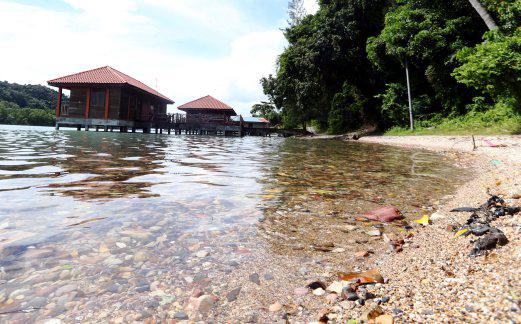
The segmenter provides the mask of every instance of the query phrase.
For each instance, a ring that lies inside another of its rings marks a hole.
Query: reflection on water
[[[4,319],[23,321],[55,317],[90,321],[120,317],[126,320],[134,320],[181,309],[182,302],[175,288],[191,285],[209,285],[209,280],[227,273],[239,262],[246,262],[252,256],[251,249],[264,246],[255,237],[257,220],[303,208],[311,202],[317,206],[332,203],[329,213],[353,216],[379,203],[392,203],[407,211],[412,211],[445,192],[457,170],[436,155],[376,146],[324,141],[285,140],[273,138],[247,138],[199,137],[66,131],[60,132],[43,128],[2,127],[0,131],[0,313],[5,312]],[[283,237],[291,225],[270,229]],[[150,304],[145,313],[135,311]],[[339,199],[348,203],[334,205]],[[327,218],[330,224],[339,219]]]

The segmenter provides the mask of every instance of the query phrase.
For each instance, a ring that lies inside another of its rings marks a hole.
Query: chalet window
[[[90,99],[91,106],[100,107],[104,107],[105,105],[105,90],[103,90],[93,89],[91,93],[91,101]]]

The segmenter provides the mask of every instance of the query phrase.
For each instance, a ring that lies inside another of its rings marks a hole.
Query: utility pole
[[[413,108],[412,105],[412,96],[411,91],[410,78],[409,74],[408,61],[406,57],[405,62],[405,66],[407,85],[408,95],[409,109],[410,129],[413,130],[414,130]]]

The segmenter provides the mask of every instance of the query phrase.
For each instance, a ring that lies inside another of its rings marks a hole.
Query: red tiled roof
[[[208,95],[199,99],[190,102],[182,105],[178,107],[179,110],[196,109],[200,109],[223,110],[233,110],[233,108],[226,104]]]
[[[49,85],[54,86],[63,85],[92,84],[129,85],[144,91],[150,94],[160,98],[172,104],[175,102],[150,87],[139,81],[115,69],[108,66],[103,67],[74,74],[47,81]]]

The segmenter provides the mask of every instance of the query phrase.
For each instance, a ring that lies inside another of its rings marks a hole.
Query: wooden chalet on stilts
[[[243,136],[242,128],[241,117],[237,115],[234,109],[227,104],[209,95],[181,105],[177,108],[180,110],[186,112],[185,118],[187,122],[185,126],[188,133],[207,134],[215,134]],[[237,120],[232,120],[233,115],[240,118]]]
[[[105,131],[117,128],[121,131],[141,129],[145,132],[149,132],[151,128],[156,128],[167,119],[167,105],[175,102],[139,81],[113,68],[107,66],[47,81],[50,86],[59,87],[56,111],[56,128],[63,126],[73,126],[79,129],[83,127],[87,130],[91,127],[97,128],[102,127]],[[62,104],[62,89],[70,90],[70,98],[67,105]]]

